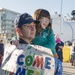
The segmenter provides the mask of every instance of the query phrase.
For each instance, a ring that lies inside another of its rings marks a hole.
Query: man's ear
[[[20,32],[20,28],[16,28],[16,32],[19,33]]]
[[[16,28],[16,32],[20,35],[22,35],[21,30],[20,28]]]

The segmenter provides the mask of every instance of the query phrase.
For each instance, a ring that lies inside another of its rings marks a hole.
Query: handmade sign
[[[54,75],[55,64],[53,63],[55,63],[53,55],[50,49],[40,46],[34,45],[21,44],[20,43],[17,47],[13,45],[9,47],[6,48],[4,53],[4,57],[2,65],[2,69],[6,72],[4,73],[7,73],[7,75]]]

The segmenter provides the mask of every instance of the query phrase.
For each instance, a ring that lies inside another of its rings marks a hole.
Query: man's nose
[[[31,30],[35,30],[35,26],[34,28],[32,25]]]

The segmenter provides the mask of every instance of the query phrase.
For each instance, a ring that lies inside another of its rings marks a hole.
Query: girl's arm
[[[54,33],[53,32],[47,37],[47,41],[48,41],[46,45],[45,43],[45,47],[46,47],[51,49],[53,54],[57,54],[55,48],[55,42]]]

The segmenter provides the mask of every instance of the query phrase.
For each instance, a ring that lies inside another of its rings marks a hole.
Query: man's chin
[[[35,37],[34,35],[33,40]]]
[[[32,36],[31,39],[34,39],[35,37],[36,36]]]

